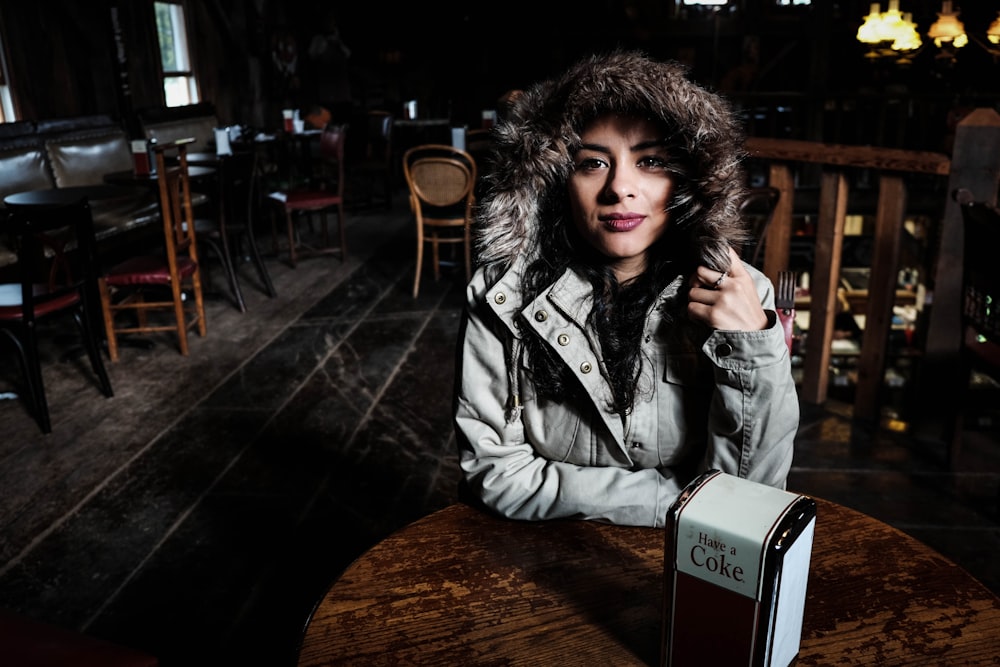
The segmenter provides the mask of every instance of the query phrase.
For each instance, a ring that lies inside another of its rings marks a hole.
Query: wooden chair
[[[404,173],[410,196],[410,206],[416,220],[417,240],[417,251],[413,298],[418,297],[425,244],[431,244],[435,281],[440,279],[440,244],[463,245],[466,281],[471,278],[472,265],[471,252],[471,227],[473,210],[475,205],[476,162],[466,151],[443,144],[425,144],[410,148],[403,156]]]
[[[180,353],[186,356],[189,352],[187,332],[196,326],[200,336],[205,336],[207,332],[202,286],[186,154],[191,138],[156,145],[154,150],[163,230],[163,252],[130,257],[106,271],[98,280],[110,360],[118,361],[118,336],[122,334],[143,334],[171,331],[177,334]],[[170,322],[163,322],[162,318],[149,319],[157,311],[170,312]],[[120,323],[120,315],[123,311],[135,316],[136,322]],[[166,152],[176,152],[176,161],[167,162]]]
[[[306,187],[279,191],[269,194],[269,198],[282,213],[286,222],[291,266],[295,268],[300,254],[338,254],[346,261],[347,251],[344,198],[345,178],[345,153],[346,125],[328,125],[320,134],[320,162]],[[323,223],[323,246],[315,247],[304,243],[295,226],[297,218],[320,213]],[[340,247],[330,247],[327,217],[331,210],[337,214]],[[277,223],[272,216],[272,241],[277,252]]]
[[[961,327],[960,355],[961,373],[954,402],[955,407],[949,427],[949,465],[956,469],[961,454],[962,434],[966,409],[971,393],[971,384],[975,373],[980,374],[1000,384],[1000,278],[996,265],[996,253],[1000,245],[1000,209],[987,203],[973,201],[971,193],[967,190],[960,190],[954,193],[962,212],[964,235],[964,257],[962,266]]]
[[[259,252],[254,231],[254,220],[256,209],[256,186],[257,154],[252,150],[221,156],[214,162],[217,169],[217,197],[214,215],[210,217],[199,217],[195,224],[197,238],[204,250],[211,250],[222,266],[235,302],[240,312],[246,312],[246,306],[237,271],[238,254],[242,252],[242,241],[246,242],[248,252],[263,288],[269,297],[275,297],[276,293],[268,271]]]
[[[114,395],[100,349],[99,318],[97,307],[97,277],[99,266],[91,211],[86,198],[73,203],[53,206],[8,204],[9,218],[4,226],[17,247],[19,282],[0,285],[0,330],[15,346],[27,385],[27,401],[43,433],[51,433],[51,424],[41,367],[38,339],[38,325],[41,320],[71,315],[76,324],[102,393],[109,398]]]

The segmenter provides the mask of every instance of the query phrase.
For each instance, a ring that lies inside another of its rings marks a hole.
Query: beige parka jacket
[[[639,387],[632,411],[625,418],[609,409],[610,388],[604,376],[600,344],[588,323],[593,291],[589,281],[570,268],[535,300],[526,304],[520,282],[526,265],[541,254],[536,235],[541,219],[539,202],[564,190],[572,154],[583,119],[595,109],[641,110],[672,121],[683,135],[697,168],[698,211],[688,224],[700,263],[719,267],[729,243],[743,240],[739,204],[744,192],[740,162],[742,138],[724,101],[688,81],[682,66],[652,61],[638,53],[616,53],[583,61],[559,79],[533,86],[517,102],[510,116],[495,127],[495,161],[476,220],[480,265],[467,289],[467,306],[459,341],[455,402],[455,423],[465,492],[489,509],[514,519],[582,518],[620,524],[663,527],[668,508],[682,488],[700,472],[712,468],[783,488],[791,463],[799,410],[783,333],[775,315],[772,285],[762,273],[748,266],[770,324],[762,331],[711,331],[665,313],[684,308],[686,275],[678,275],[661,293],[646,319]],[[588,400],[538,400],[527,372],[522,337],[540,335],[583,385]]]

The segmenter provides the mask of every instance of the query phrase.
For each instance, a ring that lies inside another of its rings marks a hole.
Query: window
[[[5,50],[2,39],[0,37],[0,123],[7,122],[13,122],[17,119],[14,107],[12,94],[10,88],[5,55]]]
[[[183,4],[171,2],[154,2],[163,77],[163,83],[166,105],[171,107],[193,104],[199,101],[197,82],[192,69],[189,51]]]

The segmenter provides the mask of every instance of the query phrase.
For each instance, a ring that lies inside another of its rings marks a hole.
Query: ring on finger
[[[725,279],[728,275],[728,272],[722,272],[718,278],[713,285],[712,290],[716,290],[720,289]]]

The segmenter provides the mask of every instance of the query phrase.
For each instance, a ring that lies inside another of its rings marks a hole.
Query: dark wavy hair
[[[612,390],[611,410],[623,416],[631,411],[638,388],[641,343],[648,313],[663,289],[678,276],[691,274],[699,260],[695,240],[695,220],[707,204],[689,176],[696,167],[677,128],[654,119],[665,131],[669,160],[667,168],[674,178],[674,189],[668,209],[670,216],[666,231],[650,248],[646,271],[622,285],[618,282],[607,259],[588,244],[579,234],[572,220],[567,185],[553,190],[539,204],[539,257],[528,265],[523,281],[524,305],[533,301],[567,270],[573,270],[586,278],[593,287],[593,306],[587,321],[597,333],[602,350],[604,369]],[[530,332],[524,337],[528,371],[539,398],[558,401],[582,397],[584,390],[573,374],[542,338]],[[668,320],[686,316],[681,311],[663,313]],[[594,120],[603,113],[595,112],[587,121]]]

